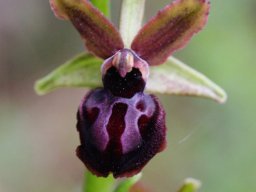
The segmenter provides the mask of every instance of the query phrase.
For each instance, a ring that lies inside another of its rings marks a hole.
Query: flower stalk
[[[96,192],[94,191],[101,192],[112,192],[115,183],[115,179],[114,179],[111,174],[109,177],[105,178],[103,178],[97,177],[88,171],[85,171],[83,185],[83,192]],[[110,18],[111,15],[110,10],[110,4],[109,0],[100,1],[98,0],[91,0],[91,3],[101,11],[106,17]]]
[[[111,176],[110,176],[106,178],[101,178],[97,177],[88,171],[86,171],[85,174],[83,188],[83,192],[112,192],[113,190],[113,186],[115,181],[113,177]]]

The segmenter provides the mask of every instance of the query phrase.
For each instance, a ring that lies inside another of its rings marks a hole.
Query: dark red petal
[[[97,56],[105,59],[111,56],[116,52],[124,47],[123,42],[120,35],[118,31],[110,21],[98,10],[87,0],[50,0],[51,7],[57,17],[64,19],[70,20],[78,31],[86,43],[88,50]]]
[[[176,0],[162,10],[141,29],[135,38],[132,44],[132,48],[141,58],[145,60],[151,65],[157,65],[161,64],[175,51],[185,46],[194,34],[201,30],[203,28],[207,21],[210,6],[208,0]]]
[[[77,152],[78,157],[82,160],[86,167],[96,175],[106,177],[109,173],[113,173],[114,177],[128,177],[138,173],[147,163],[153,156],[164,149],[166,141],[165,113],[157,98],[154,96],[141,93],[137,93],[130,99],[118,97],[114,97],[108,90],[102,89],[96,89],[89,94],[81,104],[77,116],[78,120],[77,127],[80,135],[81,145],[78,147]]]

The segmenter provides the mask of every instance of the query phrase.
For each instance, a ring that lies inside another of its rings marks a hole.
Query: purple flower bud
[[[107,89],[103,89],[99,88],[90,92],[82,102],[79,108],[77,116],[78,121],[77,126],[80,136],[81,144],[77,149],[77,155],[84,163],[88,169],[97,175],[107,177],[109,173],[113,173],[114,177],[127,177],[138,173],[153,156],[165,148],[166,140],[165,113],[157,98],[152,95],[148,95],[141,92],[137,93],[131,98],[116,97]]]

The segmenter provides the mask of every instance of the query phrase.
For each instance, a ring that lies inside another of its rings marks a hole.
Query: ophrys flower
[[[185,46],[192,36],[200,30],[206,23],[209,10],[209,2],[206,0],[177,0],[164,8],[142,28],[134,39],[130,47],[125,47],[120,34],[113,24],[98,11],[89,1],[83,0],[50,0],[53,10],[59,18],[70,20],[78,31],[84,40],[88,51],[105,60],[102,66],[102,78],[104,87],[93,90],[86,96],[80,105],[77,116],[78,121],[77,126],[80,136],[81,144],[77,150],[77,155],[84,163],[88,169],[98,176],[107,176],[110,172],[116,177],[131,176],[139,172],[154,155],[164,149],[166,141],[165,113],[163,108],[156,97],[152,95],[145,94],[144,90],[150,71],[148,66],[158,65],[162,64],[173,52]]]

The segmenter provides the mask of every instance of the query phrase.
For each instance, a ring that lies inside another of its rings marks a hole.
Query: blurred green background
[[[211,13],[207,27],[183,50],[174,55],[205,74],[220,85],[227,91],[229,98],[225,105],[220,105],[209,100],[195,98],[171,96],[160,96],[167,112],[168,134],[168,148],[149,163],[144,170],[143,182],[154,192],[168,192],[175,191],[186,177],[193,177],[199,179],[204,183],[201,191],[210,192],[229,192],[256,191],[256,101],[256,0],[211,0]],[[83,51],[83,44],[78,34],[69,23],[55,19],[50,9],[48,1],[20,0],[0,0],[0,192],[26,192],[30,191],[43,192],[47,191],[60,192],[80,191],[85,166],[75,157],[75,149],[79,142],[78,135],[75,128],[76,121],[75,114],[80,101],[86,91],[82,89],[63,89],[42,97],[37,96],[34,92],[33,87],[34,81],[43,76],[72,56]],[[147,0],[146,19],[152,16],[171,0]],[[120,11],[120,0],[112,0],[113,20],[117,23]]]

